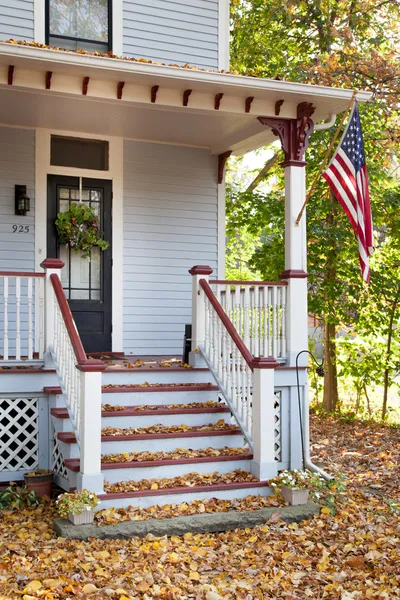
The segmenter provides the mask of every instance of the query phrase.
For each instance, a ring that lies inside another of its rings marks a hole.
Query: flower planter
[[[281,490],[286,502],[293,506],[302,505],[306,504],[308,500],[309,491],[304,489],[292,488],[284,486]]]
[[[68,519],[75,525],[91,524],[94,520],[94,514],[95,514],[93,510],[86,510],[76,515],[74,514],[68,513]]]
[[[47,497],[51,498],[52,492],[53,472],[50,473],[34,475],[24,475],[25,484],[29,490],[34,490],[39,497],[47,496]]]

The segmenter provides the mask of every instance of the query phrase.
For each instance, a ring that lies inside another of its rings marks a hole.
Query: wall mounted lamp
[[[25,216],[30,209],[30,199],[26,193],[26,185],[15,185],[15,215],[23,215]]]

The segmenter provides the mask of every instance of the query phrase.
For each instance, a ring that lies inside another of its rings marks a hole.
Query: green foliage
[[[400,4],[391,2],[376,3],[372,0],[357,0],[353,2],[329,1],[231,0],[232,48],[231,57],[233,69],[243,74],[342,87],[355,87],[373,92],[375,102],[360,106],[367,160],[377,250],[371,263],[371,284],[367,287],[361,279],[356,238],[344,212],[332,196],[324,180],[320,179],[307,207],[309,293],[309,310],[337,329],[349,328],[355,336],[347,340],[340,340],[337,346],[339,373],[342,378],[349,378],[358,395],[370,386],[382,384],[384,389],[382,415],[386,415],[387,393],[398,372],[398,343],[399,317],[393,307],[396,303],[397,287],[392,276],[400,261],[400,188],[398,179],[400,156],[400,62],[398,58],[398,43],[400,27]],[[263,279],[275,279],[283,269],[284,251],[283,231],[284,227],[283,170],[276,165],[270,170],[264,183],[265,193],[240,191],[238,184],[229,190],[227,205],[228,254],[233,240],[242,239],[241,252],[250,271],[259,273]],[[335,125],[328,131],[313,132],[307,155],[307,176],[309,184],[313,181],[339,121],[339,115]],[[330,356],[331,364],[334,373],[334,357]]]
[[[90,257],[91,250],[96,247],[103,251],[108,249],[110,243],[103,239],[103,234],[99,228],[99,222],[97,217],[89,206],[83,203],[71,203],[68,211],[58,213],[55,223],[59,237],[60,245],[69,245],[77,254],[81,252],[82,258],[86,258]]]
[[[312,472],[308,470],[303,471],[297,470],[291,471],[281,471],[276,478],[271,479],[268,483],[273,488],[275,493],[279,493],[282,487],[288,487],[294,489],[305,489],[309,490],[311,498],[316,502],[328,508],[331,514],[335,514],[336,505],[343,500],[343,493],[346,488],[346,479],[340,474],[333,479],[327,480],[317,473]]]
[[[94,509],[99,504],[99,500],[96,494],[87,490],[81,490],[83,491],[72,493],[67,493],[60,495],[56,501],[57,509],[60,516],[67,519],[69,514],[78,515],[85,511]]]
[[[40,503],[40,499],[34,490],[29,490],[26,486],[22,485],[21,486],[15,483],[11,483],[0,495],[0,510],[5,509],[22,509],[36,506]]]

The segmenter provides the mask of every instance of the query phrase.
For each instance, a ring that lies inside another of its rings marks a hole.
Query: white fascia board
[[[129,76],[137,83],[147,84],[154,84],[157,78],[157,84],[162,85],[163,80],[168,87],[183,89],[191,84],[197,84],[199,91],[214,91],[218,93],[225,88],[228,93],[239,95],[244,98],[253,93],[265,94],[269,96],[273,93],[278,96],[285,95],[303,96],[313,100],[330,99],[336,101],[339,109],[344,110],[352,95],[353,90],[250,77],[187,68],[183,68],[95,56],[0,42],[0,59],[6,59],[13,60],[16,65],[18,60],[25,62],[26,60],[33,61],[47,69],[56,68],[59,73],[63,72],[67,74],[100,76],[100,72],[109,79],[130,81]],[[372,98],[372,92],[358,92],[357,97],[358,102],[369,102]]]

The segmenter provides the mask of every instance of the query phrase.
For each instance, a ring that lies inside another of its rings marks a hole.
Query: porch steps
[[[187,503],[198,500],[207,500],[213,498],[224,500],[242,499],[248,496],[258,496],[256,495],[268,496],[270,493],[267,482],[261,481],[250,482],[219,484],[188,487],[176,487],[153,490],[148,490],[120,493],[116,492],[103,494],[99,496],[101,502],[100,509],[115,508],[122,508],[131,505],[143,508],[160,505]]]
[[[207,369],[159,368],[118,369],[109,367],[103,374],[102,399],[102,428],[116,428],[112,435],[103,433],[101,440],[102,463],[101,470],[104,477],[106,493],[101,495],[99,508],[135,506],[147,507],[162,504],[187,502],[215,497],[230,500],[261,494],[266,497],[271,491],[266,482],[261,482],[250,475],[252,455],[239,428],[232,425],[229,407],[219,399],[219,391]],[[54,386],[44,390],[52,399],[51,415],[55,429],[57,442],[62,455],[69,489],[75,488],[80,467],[79,448],[66,408],[62,405],[63,400],[61,388]],[[185,426],[182,431],[161,431],[174,426]],[[154,433],[144,431],[158,425],[160,430]],[[233,474],[239,471],[242,475],[236,482]]]
[[[191,431],[175,433],[141,434],[102,435],[101,440],[101,450],[103,454],[125,453],[141,452],[143,448],[143,443],[146,442],[146,451],[157,451],[161,445],[164,451],[173,451],[179,448],[197,450],[204,448],[205,436],[210,444],[217,444],[218,447],[238,447],[242,446],[244,442],[243,437],[239,428],[228,430],[209,430]],[[75,435],[71,432],[59,432],[57,435],[59,441],[69,446],[63,452],[64,458],[74,458],[79,456],[79,450]]]

